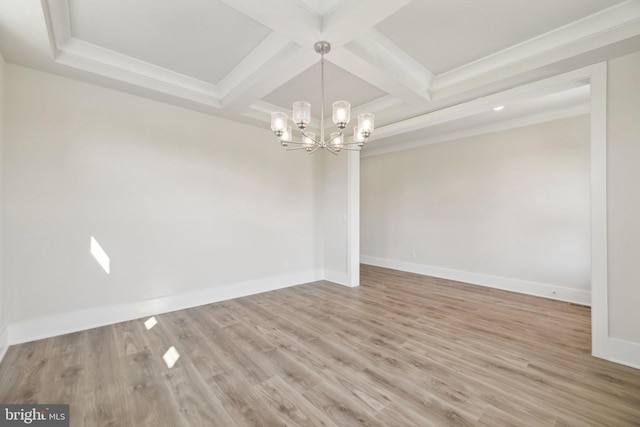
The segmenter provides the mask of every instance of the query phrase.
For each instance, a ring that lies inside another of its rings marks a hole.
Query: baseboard
[[[9,343],[9,329],[6,325],[0,333],[0,361],[1,363],[6,353],[10,344]]]
[[[362,255],[360,263],[376,266],[457,281],[515,292],[558,300],[589,306],[591,305],[591,293],[586,291],[527,281],[445,268],[421,264],[386,259]]]
[[[277,276],[261,279],[235,283],[208,289],[136,302],[55,315],[9,324],[7,342],[12,345],[52,337],[164,313],[275,290],[290,287],[323,279],[323,273],[319,271],[308,271],[295,274]]]
[[[340,285],[349,287],[353,287],[350,282],[349,277],[347,273],[324,269],[324,280]]]
[[[636,369],[640,369],[640,344],[631,342],[616,338],[610,337],[609,336],[607,344],[607,351],[608,353],[606,359],[610,361],[628,366]]]

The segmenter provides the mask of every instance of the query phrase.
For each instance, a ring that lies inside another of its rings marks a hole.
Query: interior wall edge
[[[1,363],[8,349],[9,345],[9,333],[8,328],[6,325],[3,330],[0,333],[0,361]]]
[[[353,285],[351,279],[350,275],[346,272],[329,269],[324,269],[324,280],[340,285],[348,287],[356,287],[357,285]]]
[[[610,361],[637,369],[640,369],[640,348],[640,344],[609,336],[607,345],[608,353],[605,358]]]
[[[533,282],[512,278],[502,277],[479,273],[452,269],[416,263],[407,262],[362,255],[361,262],[365,264],[423,275],[467,283],[535,296],[558,300],[587,306],[591,306],[591,292],[582,290],[568,288],[547,284]]]
[[[228,284],[222,287],[189,292],[141,301],[60,314],[13,323],[9,324],[5,331],[7,345],[13,345],[52,337],[151,316],[256,294],[299,285],[324,279],[324,272],[316,270],[302,272]],[[2,344],[3,335],[0,335],[0,347]]]

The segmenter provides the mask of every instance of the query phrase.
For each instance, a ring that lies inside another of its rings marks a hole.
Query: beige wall
[[[0,53],[0,359],[7,344],[3,341],[2,334],[5,332],[7,323],[5,314],[6,306],[6,295],[4,287],[5,283],[3,279],[4,271],[4,223],[3,214],[4,210],[2,206],[4,197],[3,168],[3,161],[2,157],[4,144],[4,117],[5,113],[4,109],[5,99],[5,73],[6,63]]]
[[[320,153],[324,164],[322,182],[320,211],[322,212],[322,221],[320,234],[323,240],[323,258],[327,279],[342,284],[347,284],[348,280],[347,273],[347,223],[345,219],[347,212],[347,199],[348,195],[347,180],[347,157],[346,152],[337,156],[327,153]]]
[[[640,344],[640,51],[636,53],[609,61],[608,68],[607,161],[608,251],[609,301],[609,328],[610,336]]]
[[[590,291],[589,140],[589,116],[580,116],[530,126],[366,158],[362,159],[361,240],[363,259],[371,257],[516,280],[586,292]],[[529,292],[526,286],[514,290]],[[530,293],[541,294],[532,289]]]
[[[293,276],[312,279],[318,268],[315,207],[317,202],[313,187],[316,156],[283,152],[268,129],[249,126],[111,90],[7,64],[5,164],[6,281],[9,285],[11,303],[8,309],[11,323],[102,307],[125,304],[204,290],[212,291],[238,283]],[[111,258],[111,274],[105,274],[89,253],[90,236],[94,236]]]

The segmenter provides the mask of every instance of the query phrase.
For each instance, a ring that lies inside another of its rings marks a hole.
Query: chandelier
[[[321,55],[320,65],[321,69],[321,90],[320,123],[319,135],[306,129],[311,119],[311,104],[304,101],[293,102],[292,120],[300,132],[300,139],[294,139],[292,132],[292,127],[288,125],[288,115],[283,112],[271,112],[271,128],[283,147],[287,150],[305,150],[310,154],[320,149],[326,149],[336,155],[342,150],[351,150],[356,151],[362,148],[374,129],[374,115],[370,113],[362,113],[357,116],[358,124],[354,128],[352,137],[349,141],[345,141],[345,136],[343,132],[350,120],[350,103],[346,101],[337,101],[332,104],[332,120],[337,128],[337,132],[331,132],[329,138],[325,139],[324,114],[324,55],[329,52],[331,47],[328,42],[320,41],[314,45],[315,51]]]

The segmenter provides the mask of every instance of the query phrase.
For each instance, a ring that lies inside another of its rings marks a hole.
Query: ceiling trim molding
[[[207,95],[219,99],[218,86],[149,63],[144,61],[133,58],[72,37],[67,43],[62,46],[58,45],[59,55],[66,54],[92,62],[96,64],[103,64],[109,68],[105,68],[105,74],[113,73],[112,69],[117,69],[139,75],[171,85]]]
[[[64,65],[125,82],[204,104],[216,108],[221,108],[220,96],[217,86],[116,52],[101,47],[72,37],[69,4],[69,0],[55,0],[49,1],[43,0],[42,4],[55,62]]]
[[[412,106],[422,106],[430,100],[431,94],[427,89],[413,86],[391,79],[387,73],[381,69],[374,66],[359,56],[354,54],[344,47],[332,47],[331,56],[326,60],[357,76],[368,83],[397,98]]]
[[[219,82],[218,87],[219,93],[221,97],[228,97],[233,91],[238,89],[251,76],[264,70],[269,63],[273,61],[274,57],[281,57],[290,51],[291,47],[298,46],[288,38],[276,33],[271,33],[246,57],[226,76]]]
[[[281,51],[279,55],[270,58],[268,63],[252,74],[239,85],[234,88],[223,100],[223,104],[224,108],[231,112],[240,112],[263,97],[267,95],[291,79],[318,62],[318,54],[312,50],[300,47],[299,45],[291,45],[286,49]]]
[[[414,0],[343,0],[340,5],[322,18],[322,33],[323,39],[331,42],[332,47],[336,47],[345,45],[353,39],[367,32],[376,25]]]
[[[386,94],[355,110],[373,111],[381,125],[372,137],[372,141],[434,124],[433,120],[452,108],[436,109],[545,77],[555,73],[604,60],[603,56],[633,47],[640,39],[640,0],[629,0],[453,70],[436,76],[374,27],[413,0],[283,0],[276,6],[268,5],[262,0],[220,0],[227,6],[274,31],[215,85],[72,37],[70,0],[41,0],[53,59],[55,63],[103,78],[170,96],[177,103],[182,99],[206,108],[211,113],[230,117],[235,114],[242,118],[256,118],[268,123],[269,115],[259,110],[260,100],[317,62],[317,55],[311,48],[316,41],[323,39],[332,42],[332,51],[327,60]],[[318,14],[318,7],[327,8],[324,14]],[[86,80],[96,79],[87,75]]]
[[[584,81],[584,69],[579,69],[516,87],[500,92],[422,115],[377,128],[375,133],[368,140],[373,141],[401,134],[466,117],[482,112],[487,111],[496,105],[501,104],[548,89],[555,86],[559,87],[573,81]]]
[[[55,49],[57,44],[62,45],[66,44],[71,38],[71,28],[69,4],[69,0],[41,0],[41,2],[47,26],[50,42]]]
[[[556,120],[588,114],[590,111],[589,105],[585,104],[521,117],[511,119],[485,125],[475,126],[474,127],[431,137],[421,138],[391,145],[368,145],[366,149],[362,151],[361,157],[369,157],[396,152],[449,141],[512,129],[533,125]]]
[[[588,51],[594,50],[609,44],[640,34],[640,28],[637,24],[640,19],[640,2],[629,0],[628,1],[546,33],[447,72],[436,76],[433,83],[433,91],[436,92],[490,73],[497,73],[495,79],[507,77],[530,69],[539,68],[550,63],[569,58]]]
[[[106,65],[78,56],[65,52],[60,51],[56,60],[59,64],[116,80],[128,83],[137,86],[180,98],[218,109],[222,108],[222,102],[211,94],[204,92],[187,88],[182,85],[177,85],[173,82],[165,81],[146,75],[118,68],[114,68],[108,69]],[[105,72],[106,67],[108,72]]]
[[[423,95],[423,101],[431,101],[431,95],[430,91],[432,83],[434,77],[432,73],[381,33],[373,29],[353,40],[345,46],[349,51],[358,56],[369,64],[369,67],[374,67],[379,69],[386,75],[415,92]]]
[[[245,0],[241,1],[233,0],[219,0],[224,4],[249,17],[259,23],[301,45],[312,47],[315,42],[321,40],[322,32],[322,17],[314,13],[307,7],[296,0],[278,0],[277,4],[266,2],[263,0]]]

